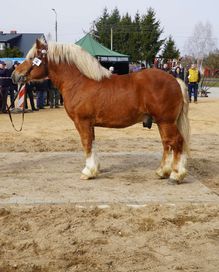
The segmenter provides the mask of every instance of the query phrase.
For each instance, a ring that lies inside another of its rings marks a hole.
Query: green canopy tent
[[[93,56],[97,58],[100,63],[106,68],[109,69],[109,67],[113,66],[114,68],[115,73],[120,74],[127,74],[129,71],[129,56],[111,50],[107,48],[98,42],[93,38],[91,34],[88,33],[82,38],[78,41],[75,43],[78,45],[88,52]]]

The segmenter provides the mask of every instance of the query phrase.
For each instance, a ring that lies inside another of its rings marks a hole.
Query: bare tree
[[[191,37],[189,37],[185,44],[185,50],[187,54],[191,56],[199,62],[200,66],[202,66],[203,59],[211,52],[216,49],[216,39],[213,37],[212,26],[208,21],[204,25],[201,21],[199,23],[195,25],[193,33]]]

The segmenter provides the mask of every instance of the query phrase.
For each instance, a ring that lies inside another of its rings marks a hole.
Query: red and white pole
[[[18,108],[23,110],[24,106],[24,101],[26,89],[24,84],[19,91],[18,96],[18,102],[17,106]]]

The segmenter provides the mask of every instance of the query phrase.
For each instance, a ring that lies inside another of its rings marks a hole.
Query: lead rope
[[[15,131],[19,132],[22,131],[24,122],[24,113],[25,109],[26,93],[26,87],[24,90],[24,100],[22,112],[22,119],[20,129],[18,129],[16,128],[12,119],[12,115],[11,114],[10,109],[12,105],[12,103],[8,108],[8,105],[6,105],[8,114],[9,114],[9,116],[12,126],[13,127]],[[15,101],[22,87],[23,87],[21,83],[18,88],[19,89],[14,100]]]

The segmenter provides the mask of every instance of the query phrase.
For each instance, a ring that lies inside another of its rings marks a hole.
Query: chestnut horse
[[[141,71],[124,75],[112,75],[108,70],[101,66],[97,60],[77,45],[58,44],[54,43],[46,44],[45,42],[37,40],[32,48],[27,55],[26,60],[16,68],[12,76],[14,82],[28,82],[34,80],[41,80],[48,76],[56,87],[60,90],[64,100],[64,106],[68,115],[73,121],[80,135],[82,144],[86,155],[86,164],[82,172],[81,179],[88,179],[97,177],[99,169],[99,164],[96,157],[94,147],[94,142],[95,138],[94,127],[123,128],[130,126],[139,122],[146,121],[149,116],[153,118],[159,129],[163,145],[163,156],[160,166],[155,173],[161,178],[169,178],[178,182],[182,181],[186,174],[186,160],[189,149],[188,97],[186,87],[184,83],[167,73],[157,69],[145,69]]]

